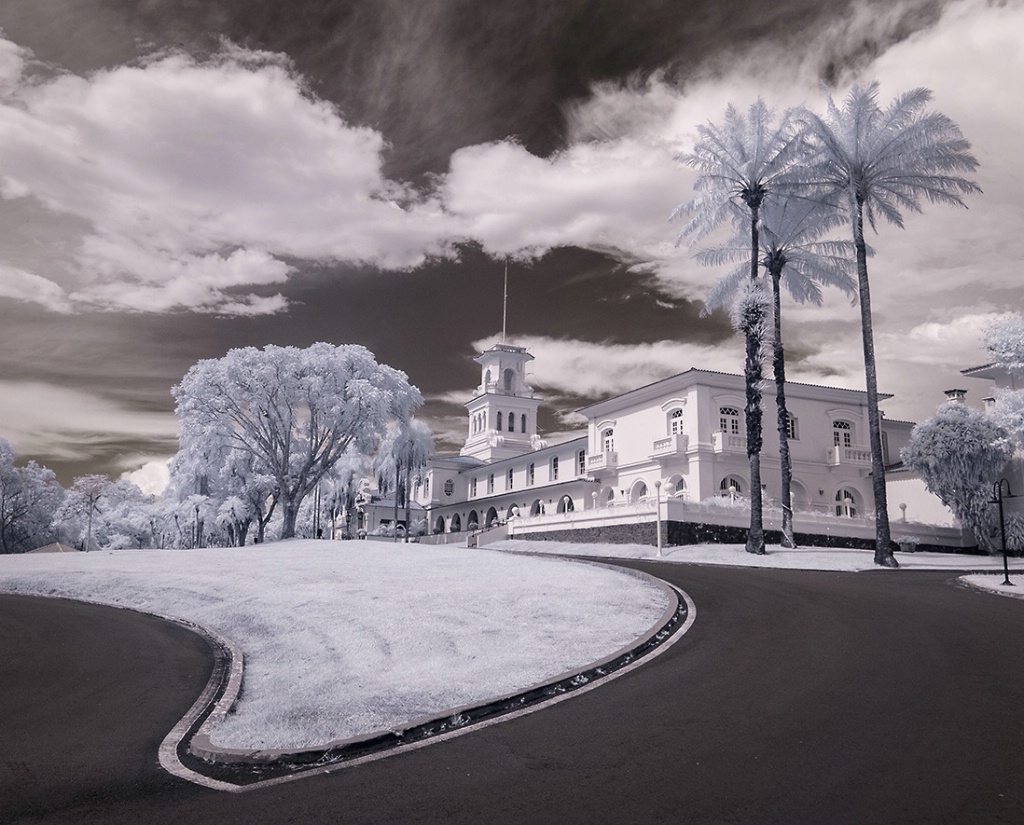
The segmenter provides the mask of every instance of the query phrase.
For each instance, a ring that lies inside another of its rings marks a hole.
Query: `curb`
[[[241,651],[229,641],[198,627],[193,628],[211,644],[218,662],[205,689],[186,716],[177,724],[161,746],[161,765],[176,775],[218,790],[239,791],[316,772],[322,772],[360,763],[433,742],[488,724],[503,721],[599,685],[611,677],[622,674],[663,647],[691,625],[696,613],[692,601],[684,592],[644,572],[625,569],[629,573],[653,583],[669,597],[669,605],[655,623],[638,638],[604,658],[509,695],[454,708],[409,721],[400,729],[377,731],[302,750],[272,749],[237,750],[217,747],[209,739],[214,728],[232,710],[241,689],[242,662]]]

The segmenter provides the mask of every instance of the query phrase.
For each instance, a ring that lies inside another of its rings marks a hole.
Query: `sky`
[[[968,209],[928,206],[899,229],[880,224],[870,264],[880,391],[887,417],[918,421],[930,415],[948,387],[965,387],[976,406],[989,388],[958,371],[987,361],[979,340],[986,323],[1020,307],[1024,236],[1024,168],[1016,153],[1024,143],[1024,54],[1015,35],[1024,29],[1024,0],[722,2],[718,0],[520,0],[500,4],[453,0],[305,0],[6,0],[0,7],[0,432],[20,455],[54,468],[63,484],[84,473],[128,474],[145,488],[159,487],[159,469],[178,447],[171,389],[193,363],[244,346],[360,343],[409,376],[427,400],[422,410],[440,451],[456,451],[466,435],[464,408],[480,378],[471,357],[501,336],[503,273],[508,261],[508,339],[533,353],[531,382],[543,399],[541,427],[549,441],[582,425],[578,407],[692,367],[742,372],[742,344],[723,313],[703,315],[703,297],[722,272],[699,265],[678,238],[671,211],[692,196],[693,173],[675,159],[694,145],[697,127],[762,97],[775,109],[802,104],[820,112],[829,89],[840,100],[853,81],[879,81],[882,102],[919,85],[934,91],[933,107],[957,121],[980,163]],[[783,306],[789,380],[863,388],[859,309],[834,291],[821,307]]]

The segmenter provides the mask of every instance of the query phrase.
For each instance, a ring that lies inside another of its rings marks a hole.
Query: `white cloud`
[[[170,482],[169,459],[146,460],[133,458],[129,462],[134,466],[142,460],[142,464],[135,469],[122,473],[120,477],[137,485],[146,495],[160,496],[165,491]]]
[[[138,66],[120,66],[85,77],[67,74],[18,86],[0,106],[0,182],[4,199],[33,198],[55,214],[73,216],[84,223],[66,290],[77,300],[96,305],[158,310],[176,307],[224,310],[232,305],[257,306],[259,301],[237,297],[238,288],[283,281],[289,270],[281,257],[368,262],[387,268],[409,268],[442,251],[452,222],[436,202],[424,200],[381,175],[384,136],[372,129],[347,124],[332,106],[309,95],[281,58],[232,48],[206,62],[171,54]],[[23,51],[0,39],[0,76],[11,84]]]
[[[68,312],[71,305],[60,286],[45,278],[19,268],[0,264],[0,296],[14,300],[36,303],[52,311],[59,312]]]
[[[742,368],[743,348],[740,338],[715,346],[667,341],[634,345],[598,343],[576,340],[523,336],[509,342],[527,348],[536,359],[530,364],[528,381],[541,391],[585,398],[600,398],[627,391],[695,367],[732,372]],[[474,343],[474,347],[484,350],[494,344],[496,339],[485,339]]]

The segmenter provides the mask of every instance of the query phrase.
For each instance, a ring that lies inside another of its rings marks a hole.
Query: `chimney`
[[[949,389],[944,391],[945,394],[948,401],[964,403],[965,398],[967,391],[963,389]]]

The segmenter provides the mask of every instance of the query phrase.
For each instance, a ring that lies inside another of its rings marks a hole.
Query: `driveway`
[[[957,587],[949,572],[880,571],[860,574],[738,569],[630,562],[684,588],[697,604],[697,622],[679,642],[648,664],[595,690],[536,713],[373,763],[241,793],[216,792],[169,777],[156,766],[159,741],[198,694],[210,667],[203,644],[181,629],[121,611],[21,597],[0,597],[0,775],[0,821],[63,823],[418,823],[1015,823],[1024,820],[1024,603]]]

